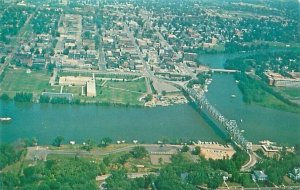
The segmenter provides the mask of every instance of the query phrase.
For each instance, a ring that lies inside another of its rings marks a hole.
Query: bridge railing
[[[203,93],[199,93],[193,89],[192,89],[185,86],[181,88],[187,92],[194,102],[199,105],[202,109],[206,109],[207,112],[223,126],[230,136],[233,141],[242,148],[246,150],[250,150],[251,148],[251,143],[246,140],[242,132],[240,131],[236,121],[234,120],[230,120],[228,119],[223,115],[212,105],[211,105]]]

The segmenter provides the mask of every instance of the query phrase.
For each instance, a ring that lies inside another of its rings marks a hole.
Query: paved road
[[[241,171],[250,171],[250,170],[257,162],[259,158],[255,152],[251,151],[252,152],[248,152],[248,154],[250,158],[249,162],[242,166]]]
[[[34,16],[37,10],[38,12],[39,8],[37,8],[27,19],[16,37],[17,41],[16,41],[10,45],[14,48],[13,49],[12,52],[6,57],[5,62],[1,65],[0,70],[0,74],[1,76],[7,66],[9,65],[9,63],[11,60],[13,56],[17,51],[19,47],[19,44],[16,42],[19,42],[20,37],[22,37],[26,31],[25,29],[26,27],[29,23],[33,16],[33,14]],[[10,4],[9,8],[11,6]]]
[[[40,146],[34,147],[29,147],[27,148],[28,152],[27,151],[26,159],[29,160],[39,159],[46,160],[46,159],[49,154],[64,155],[77,155],[82,156],[86,155],[91,156],[103,156],[116,153],[122,152],[129,151],[134,147],[137,145],[130,145],[130,146],[113,150],[109,151],[93,151],[77,150],[51,150],[45,147],[38,147]]]
[[[163,36],[157,29],[152,27],[152,29],[156,31],[156,34],[159,38],[160,39],[160,43],[165,47],[166,47],[174,52],[176,59],[179,59],[180,57],[180,56],[168,42]],[[180,64],[184,69],[186,73],[182,73],[183,75],[187,74],[193,78],[196,78],[196,74],[192,72],[192,71],[185,63],[181,62]],[[150,23],[151,23],[149,19],[149,18],[144,15],[142,16],[146,23]],[[148,24],[150,25],[152,24]]]
[[[103,71],[94,70],[80,69],[67,68],[64,68],[60,69],[60,71],[73,72],[91,73],[100,74],[107,74],[124,75],[140,76],[143,74],[136,72],[137,73],[132,72],[120,71],[107,71],[109,70]]]
[[[51,150],[46,147],[37,146],[35,147],[29,147],[27,148],[27,152],[26,159],[29,160],[39,159],[46,160],[46,159],[49,154],[66,155],[77,155],[82,156],[86,155],[91,156],[104,156],[121,152],[127,152],[131,150],[135,147],[138,146],[142,146],[146,148],[148,152],[158,151],[165,152],[182,147],[181,145],[165,145],[164,147],[160,147],[160,145],[154,144],[132,144],[134,145],[129,145],[125,147],[119,148],[112,150],[108,151],[98,150],[93,151],[77,150]]]

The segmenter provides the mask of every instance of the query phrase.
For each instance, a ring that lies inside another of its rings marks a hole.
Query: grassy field
[[[106,86],[114,88],[118,88],[134,92],[140,92],[145,93],[147,90],[145,84],[145,79],[143,78],[138,80],[130,82],[122,82],[118,81],[114,82],[112,81],[108,81],[106,84]]]
[[[146,93],[146,88],[145,79],[140,79],[138,80],[129,82],[117,81],[108,81],[106,82],[98,80],[96,82],[97,87],[96,90],[97,96],[93,98],[89,97],[82,96],[78,97],[83,101],[90,102],[111,103],[123,104],[132,105],[142,105],[144,104],[138,100]],[[76,89],[72,92],[76,92],[80,91],[81,94],[81,88],[76,91]],[[72,88],[77,88],[75,87],[68,87],[68,89]],[[64,87],[64,92],[66,92],[65,89]]]
[[[64,87],[62,92],[65,93],[71,93],[75,95],[75,96],[83,94],[82,93],[82,87],[80,86],[66,86]]]
[[[136,105],[140,105],[144,104],[138,100],[142,97],[147,91],[144,77],[141,79],[129,82],[117,81],[106,81],[103,87],[102,84],[105,82],[100,80],[96,82],[97,86],[96,90],[97,92],[97,96],[93,98],[87,97],[81,95],[82,91],[82,86],[64,86],[62,93],[73,93],[75,96],[77,98],[84,102],[116,103],[121,104]],[[4,77],[0,84],[0,95],[4,93],[9,95],[12,99],[17,92],[32,92],[35,96],[39,96],[43,91],[54,92],[60,92],[61,88],[60,86],[50,86],[49,81],[50,76],[48,73],[41,71],[33,71],[30,73],[26,73],[26,69],[17,68],[19,69],[10,69],[6,72]]]
[[[262,101],[258,102],[254,102],[257,104],[261,106],[266,107],[282,110],[295,113],[300,113],[300,106],[297,107],[289,105],[276,98],[276,97],[271,94],[267,92],[264,92],[264,96],[262,96]],[[259,91],[263,91],[262,89],[258,89],[257,92]]]
[[[300,99],[300,89],[295,87],[286,87],[284,88],[279,88],[278,91],[282,93],[284,95],[286,95],[292,98],[295,98]]]
[[[16,92],[31,92],[37,95],[41,94],[44,90],[46,91],[55,92],[59,92],[60,88],[58,87],[51,87],[49,83],[49,81],[50,75],[45,72],[41,72],[33,71],[30,73],[26,73],[26,69],[9,69],[6,73],[4,78],[3,79],[0,84],[0,94],[5,93],[12,97],[14,96]]]

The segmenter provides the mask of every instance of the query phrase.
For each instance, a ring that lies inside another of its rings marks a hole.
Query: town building
[[[290,78],[282,76],[281,74],[270,71],[266,71],[268,72],[264,72],[264,74],[267,78],[268,83],[270,86],[283,87],[300,87],[300,78],[299,74],[297,75],[295,74],[290,76],[295,76]]]
[[[296,180],[294,181],[300,180],[300,167],[296,168],[295,167],[292,171],[292,172],[289,173],[289,177],[294,180]]]
[[[254,181],[267,181],[268,180],[268,176],[262,171],[255,170],[254,172],[253,170],[252,179]]]
[[[86,83],[87,94],[85,94],[89,97],[95,97],[96,95],[96,84],[94,79],[89,81]]]

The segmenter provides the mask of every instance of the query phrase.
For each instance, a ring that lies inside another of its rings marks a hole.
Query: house
[[[268,176],[262,171],[254,170],[256,171],[253,171],[252,177],[253,181],[267,181],[268,180]]]
[[[29,53],[16,53],[13,58],[13,62],[14,61],[23,65],[30,65],[32,62],[32,55]]]
[[[33,58],[32,64],[32,68],[35,69],[41,69],[45,68],[46,62],[45,58],[42,56],[37,56]]]
[[[295,180],[300,180],[300,167],[296,168],[295,167],[292,171],[292,172],[289,173],[289,177],[294,180],[297,181]]]

